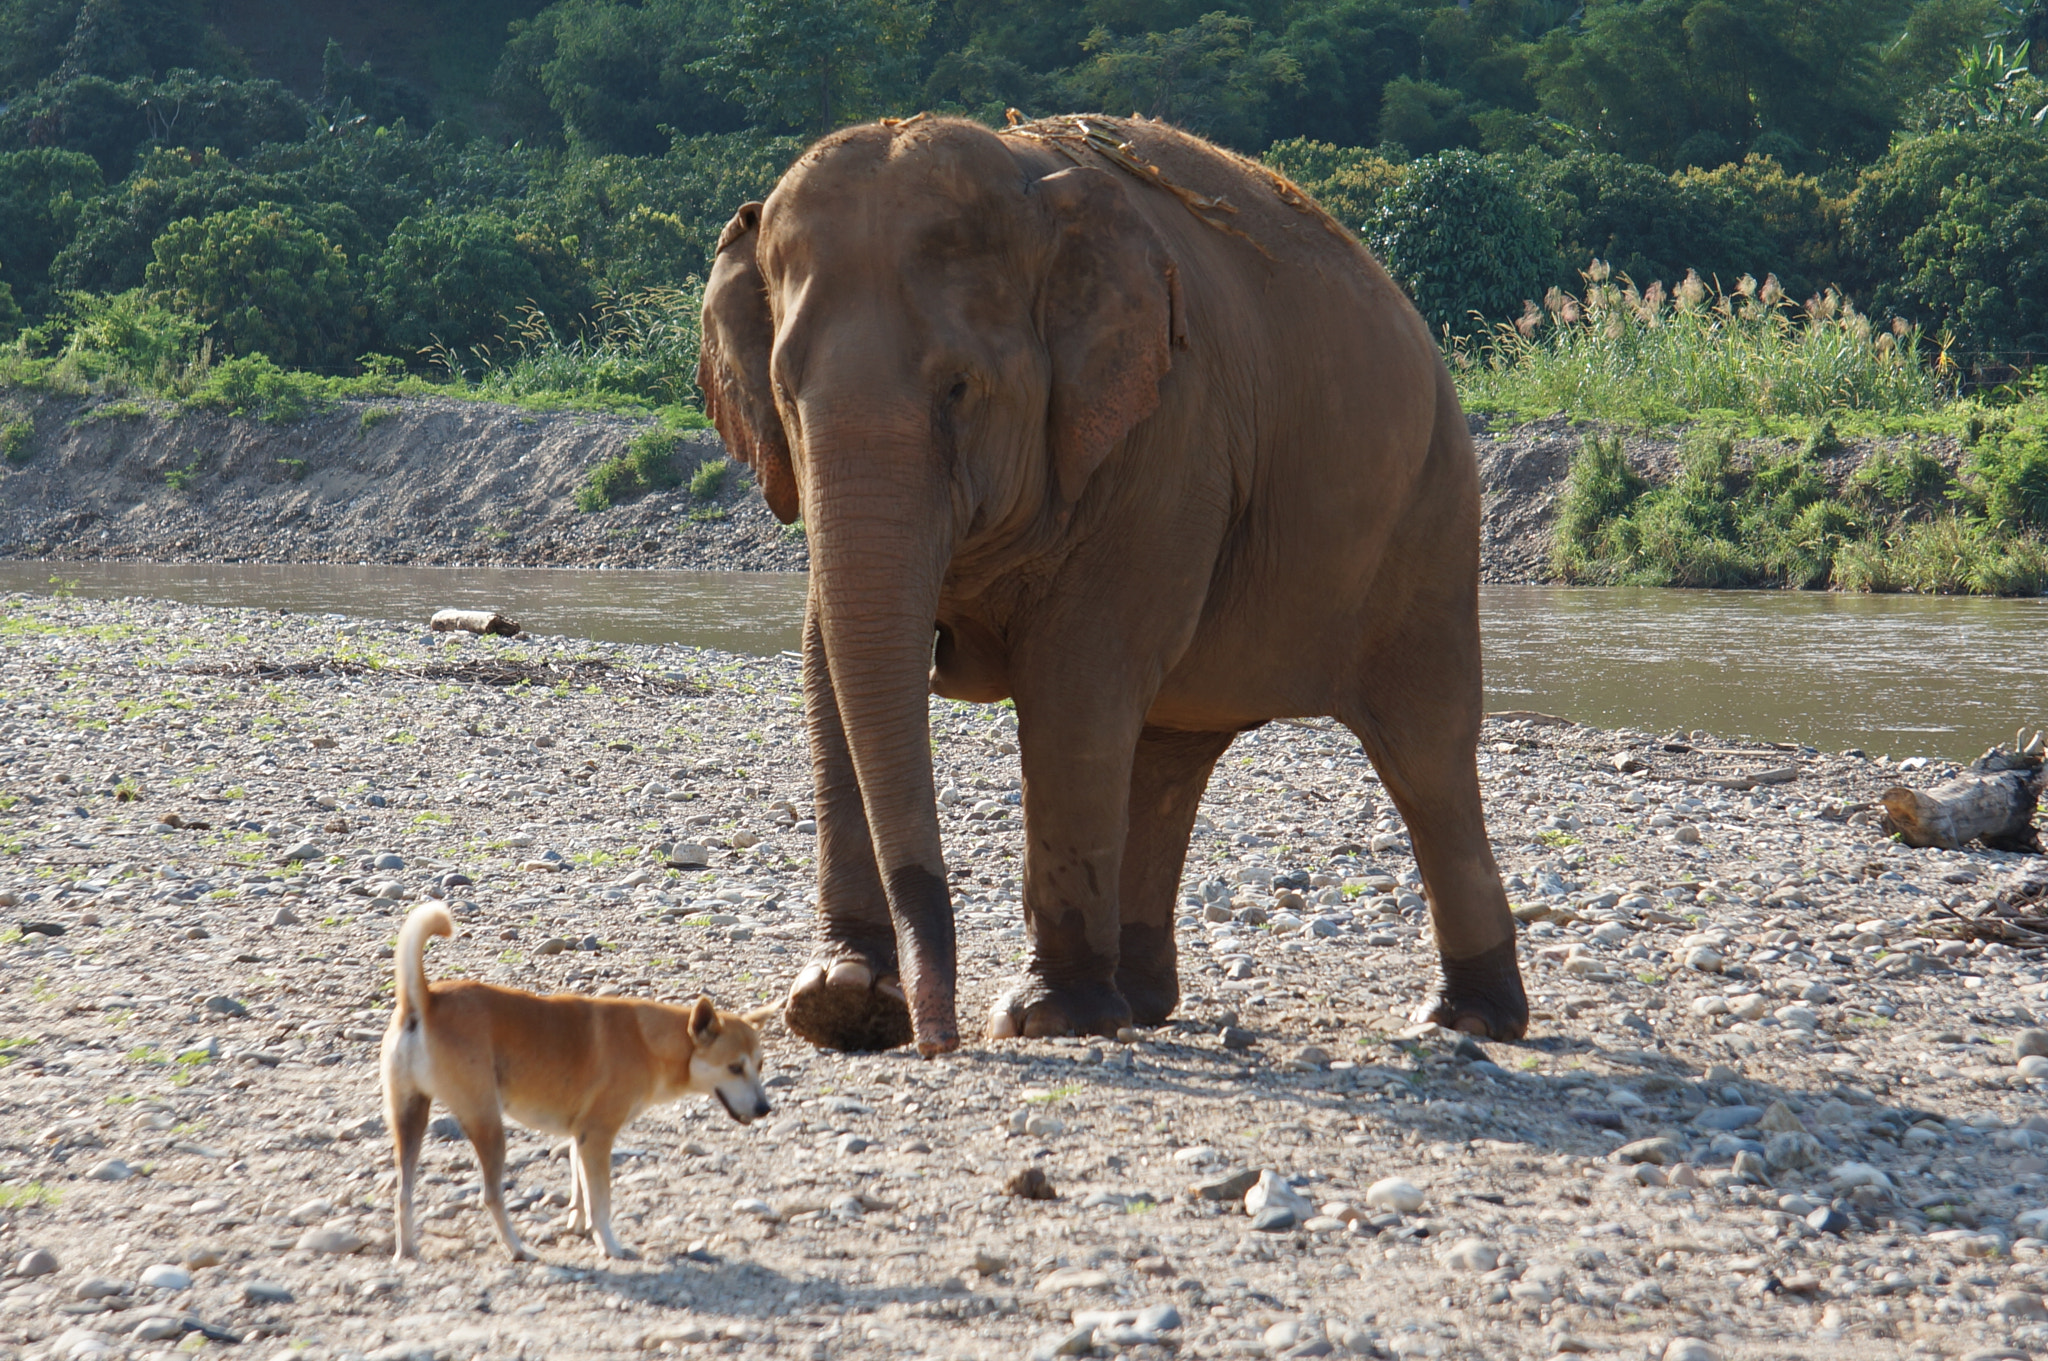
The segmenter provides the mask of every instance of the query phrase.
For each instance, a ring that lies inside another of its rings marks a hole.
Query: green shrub
[[[700,465],[689,480],[689,490],[693,498],[700,500],[712,500],[719,496],[725,487],[731,472],[730,459],[708,460]]]
[[[35,429],[32,418],[16,415],[10,412],[0,412],[0,457],[13,466],[28,462],[33,455],[32,442]]]
[[[1498,164],[1463,150],[1415,161],[1405,182],[1386,191],[1369,228],[1369,241],[1395,279],[1408,291],[1432,329],[1464,336],[1521,310],[1526,299],[1539,296],[1553,269],[1557,246],[1555,231]]]
[[[1591,573],[1585,550],[1605,525],[1625,515],[1650,485],[1629,463],[1619,436],[1589,436],[1570,463],[1553,524],[1552,560],[1555,571],[1568,579],[1578,579]]]
[[[578,509],[587,512],[601,511],[654,490],[670,488],[680,484],[683,478],[674,465],[673,456],[679,438],[669,430],[657,429],[643,432],[630,442],[625,453],[594,467],[574,498]]]
[[[60,295],[55,316],[22,336],[28,351],[56,352],[49,376],[55,387],[74,390],[91,383],[111,380],[155,391],[178,389],[201,363],[207,351],[206,324],[174,311],[138,288],[115,295],[68,293]]]
[[[1928,511],[1942,504],[1953,483],[1947,468],[1932,456],[1917,448],[1882,450],[1867,460],[1848,480],[1847,489],[1851,496],[1873,511],[1902,515]]]
[[[1984,517],[1993,525],[2013,531],[2048,531],[2048,437],[2037,431],[2031,441],[2012,440],[1986,441],[1974,452],[1969,472],[1973,490],[1982,498]]]
[[[2048,590],[2048,541],[2037,535],[2002,536],[1990,531],[1984,523],[1952,514],[1896,526],[1887,532],[1844,547],[1837,560],[1832,582],[1839,588],[1854,591],[1947,594],[2036,595]]]
[[[293,367],[336,369],[347,364],[361,348],[363,311],[360,282],[343,252],[291,210],[267,203],[173,223],[154,243],[145,283],[165,306],[203,322],[236,355],[264,354]]]
[[[283,369],[261,354],[231,358],[209,368],[186,400],[188,406],[224,408],[236,415],[252,415],[265,421],[286,422],[301,419],[335,398],[334,385],[316,375]]]

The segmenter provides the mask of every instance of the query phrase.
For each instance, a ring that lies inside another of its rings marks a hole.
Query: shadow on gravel
[[[1053,1090],[1072,1083],[1152,1101],[1241,1103],[1260,1128],[1253,1148],[1218,1150],[1222,1157],[1286,1173],[1312,1170],[1295,1164],[1314,1158],[1315,1136],[1305,1127],[1290,1141],[1289,1124],[1350,1125],[1371,1144],[1414,1147],[1419,1162],[1566,1157],[1636,1184],[1642,1196],[1712,1189],[1775,1204],[1780,1195],[1799,1194],[1813,1202],[1823,1233],[1989,1228],[2035,1203],[2048,1161],[2048,1128],[1975,1129],[1965,1113],[1933,1111],[1870,1089],[1850,1054],[1813,1056],[1837,1061],[1831,1081],[1798,1087],[1759,1081],[1695,1056],[1607,1045],[1581,1035],[1541,1035],[1517,1044],[1392,1039],[1355,1049],[1357,1067],[1290,1071],[1274,1051],[1300,1042],[1300,1032],[1259,1036],[1252,1052],[1233,1052],[1162,1040],[1139,1068],[993,1050],[977,1052],[973,1061],[1013,1071],[1018,1084]],[[1954,1186],[1939,1175],[1961,1149],[1981,1141],[2016,1156],[2001,1185]],[[1143,1189],[1164,1199],[1216,1173],[1189,1166],[1134,1175],[1173,1182]],[[1495,1196],[1476,1196],[1493,1204],[1534,1204]],[[1534,1060],[1554,1071],[1519,1071]],[[1028,1141],[1017,1152],[1037,1157]]]

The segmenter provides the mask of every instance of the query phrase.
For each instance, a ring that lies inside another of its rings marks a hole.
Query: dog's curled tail
[[[428,996],[428,986],[423,963],[423,954],[428,936],[450,937],[453,933],[453,922],[448,910],[438,903],[421,905],[408,915],[401,929],[395,953],[396,992],[393,1024],[402,1025],[409,1021]]]

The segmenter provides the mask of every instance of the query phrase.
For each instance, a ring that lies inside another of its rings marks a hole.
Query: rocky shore
[[[478,1357],[1231,1357],[2004,1358],[2048,1351],[2048,968],[2038,954],[1961,938],[1958,919],[2020,884],[2026,857],[1901,849],[1881,837],[1867,806],[1901,771],[1848,755],[1495,716],[1480,756],[1491,830],[1517,912],[1536,1020],[1526,1043],[1476,1043],[1407,1022],[1433,958],[1405,833],[1350,734],[1322,724],[1277,724],[1241,739],[1217,772],[1189,860],[1179,938],[1187,997],[1173,1024],[1113,1040],[980,1043],[944,1060],[818,1053],[771,1029],[766,1065],[775,1115],[744,1129],[701,1102],[663,1108],[627,1128],[614,1185],[618,1229],[642,1259],[607,1263],[564,1232],[567,1167],[548,1138],[513,1132],[513,1216],[544,1262],[508,1264],[480,1212],[470,1149],[443,1124],[425,1157],[423,1264],[388,1261],[392,1176],[375,1071],[397,921],[420,896],[448,899],[461,931],[429,952],[428,969],[530,987],[754,1004],[778,996],[808,955],[813,844],[797,663],[681,649],[466,637],[318,617],[10,596],[0,612],[0,1357]],[[983,1015],[1020,956],[1018,773],[1009,710],[931,702],[968,1017]]]
[[[280,422],[125,401],[0,392],[0,426],[28,430],[0,470],[0,557],[183,562],[265,562],[803,570],[809,561],[801,529],[777,524],[739,466],[713,496],[673,488],[591,514],[577,509],[574,496],[596,465],[619,456],[648,422],[588,413],[545,413],[454,399],[346,402],[296,421]],[[1472,420],[1483,488],[1482,565],[1489,583],[1528,583],[1549,580],[1550,529],[1555,503],[1587,427],[1560,417],[1521,424]],[[1638,469],[1663,479],[1676,467],[1677,439],[1666,434],[1630,433],[1624,443]],[[675,458],[684,475],[725,452],[709,431],[688,435]],[[1846,477],[1875,447],[1851,441],[1829,455],[1832,477]],[[1924,447],[1949,463],[1961,456],[1953,440],[1929,440]]]

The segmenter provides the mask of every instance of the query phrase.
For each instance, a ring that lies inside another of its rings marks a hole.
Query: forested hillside
[[[1738,279],[1774,276],[1789,306],[1826,290],[1882,327],[1897,317],[1946,365],[2000,374],[2048,345],[2048,86],[2029,68],[2048,58],[2048,0],[1038,0],[589,0],[272,5],[234,0],[0,0],[0,324],[15,379],[195,386],[231,359],[330,374],[413,374],[535,390],[565,386],[663,405],[686,399],[695,279],[730,209],[765,190],[807,137],[850,121],[929,108],[986,120],[1091,109],[1165,117],[1284,168],[1367,240],[1452,338],[1556,316],[1597,257],[1615,277],[1677,291],[1690,270],[1734,296]]]

